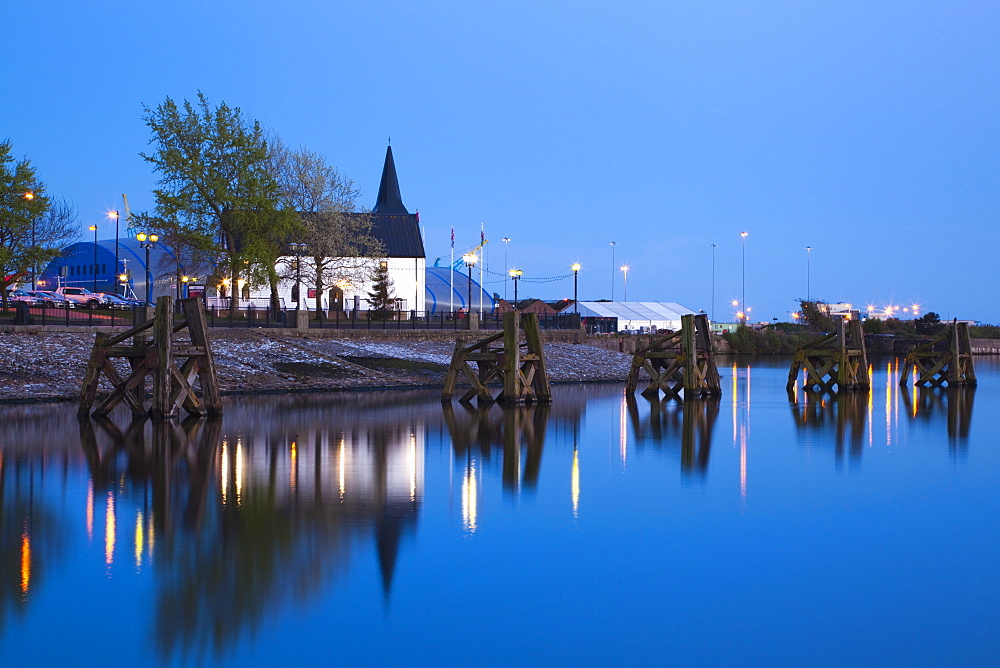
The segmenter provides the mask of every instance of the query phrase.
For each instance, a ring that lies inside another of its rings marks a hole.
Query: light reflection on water
[[[441,405],[435,391],[230,398],[223,421],[187,420],[176,424],[76,421],[73,406],[17,406],[0,408],[5,427],[0,447],[0,652],[6,659],[37,663],[112,655],[116,661],[282,662],[328,660],[373,663],[491,661],[590,663],[616,660],[712,663],[737,661],[838,663],[861,655],[901,662],[933,663],[935,657],[982,662],[997,658],[986,632],[1000,619],[1000,590],[992,568],[1000,554],[996,515],[1000,462],[995,447],[1000,402],[998,361],[977,357],[978,389],[901,390],[898,360],[873,362],[871,393],[819,395],[784,389],[788,363],[732,360],[722,364],[724,397],[679,403],[626,395],[617,384],[557,387],[553,405],[512,409]],[[873,616],[865,635],[849,620],[861,610]],[[43,644],[53,628],[66,628],[66,643]]]

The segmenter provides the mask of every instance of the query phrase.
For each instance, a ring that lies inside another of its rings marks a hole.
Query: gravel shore
[[[454,340],[380,337],[292,336],[261,330],[213,330],[211,335],[219,381],[224,393],[307,392],[399,387],[442,386],[454,347]],[[94,341],[94,333],[0,333],[0,403],[35,401],[72,400],[77,398]],[[586,344],[546,343],[544,347],[551,382],[569,382],[625,380],[632,356]]]

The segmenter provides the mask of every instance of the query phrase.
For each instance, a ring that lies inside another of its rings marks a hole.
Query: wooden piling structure
[[[934,339],[911,350],[906,356],[899,386],[905,387],[909,377],[911,368],[916,369],[915,385],[925,387],[941,387],[946,382],[948,387],[976,386],[977,382],[974,370],[969,329],[967,323],[959,323],[956,318],[948,327],[944,333]]]
[[[551,392],[542,347],[540,331],[536,314],[515,312],[504,313],[504,327],[502,331],[471,344],[461,338],[457,341],[446,378],[442,398],[443,402],[451,402],[460,374],[470,381],[472,387],[459,399],[466,404],[476,396],[480,402],[491,403],[495,401],[506,404],[545,403],[551,402]],[[502,384],[501,392],[494,398],[488,384]],[[524,341],[519,340],[523,329]]]
[[[173,297],[163,296],[158,299],[153,319],[116,336],[102,332],[97,335],[83,383],[78,414],[83,417],[91,414],[96,417],[106,416],[122,401],[126,402],[135,416],[160,419],[177,417],[181,405],[191,415],[217,416],[222,414],[221,397],[218,385],[203,306],[198,298],[182,299],[180,303],[185,319],[174,324]],[[112,390],[103,400],[95,404],[102,374],[111,382]],[[126,359],[132,369],[124,379],[111,361],[116,358]],[[145,405],[146,377],[151,379],[153,404],[147,409]],[[174,335],[185,329],[189,331],[190,343],[177,343]],[[194,390],[195,379],[200,383],[201,397]],[[131,338],[133,345],[119,345]],[[152,329],[152,338],[145,333]]]
[[[836,332],[818,338],[802,346],[794,355],[785,390],[792,391],[801,369],[805,369],[807,376],[803,390],[822,392],[863,391],[870,390],[870,380],[868,374],[868,363],[861,321],[857,318],[847,319],[842,317],[836,319]]]
[[[682,326],[680,332],[654,337],[646,344],[637,346],[626,384],[626,393],[631,396],[637,388],[640,369],[645,369],[650,377],[650,384],[642,392],[643,397],[658,396],[658,391],[663,390],[667,396],[680,397],[683,389],[685,398],[721,396],[721,380],[714,360],[708,316],[704,314],[687,314],[681,318]]]

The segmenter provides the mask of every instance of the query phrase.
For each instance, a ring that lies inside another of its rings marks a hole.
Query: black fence
[[[77,305],[73,307],[47,304],[40,306],[30,305],[23,302],[15,302],[6,307],[0,307],[0,325],[18,325],[106,327],[119,326],[131,327],[142,318],[142,312],[140,308],[113,309],[102,305]]]
[[[357,311],[307,311],[309,329],[367,330],[380,331],[411,330],[466,330],[470,327],[466,312],[444,313]],[[112,309],[103,305],[82,305],[71,308],[51,305],[33,306],[23,303],[16,303],[0,310],[0,325],[70,326],[85,327],[133,326],[140,323],[144,316],[142,307],[127,309]],[[257,308],[251,305],[243,309],[209,307],[206,312],[209,327],[232,328],[295,328],[299,316],[294,309],[279,309]],[[538,316],[540,328],[550,330],[574,330],[580,328],[580,316],[572,314],[543,314]],[[502,313],[483,314],[479,321],[479,330],[500,330],[504,327]]]

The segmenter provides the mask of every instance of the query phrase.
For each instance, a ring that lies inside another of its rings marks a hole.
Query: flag
[[[481,224],[481,243],[485,244],[485,240],[484,229],[483,224]]]
[[[452,225],[451,232],[451,248],[454,249],[455,239],[454,227]]]

